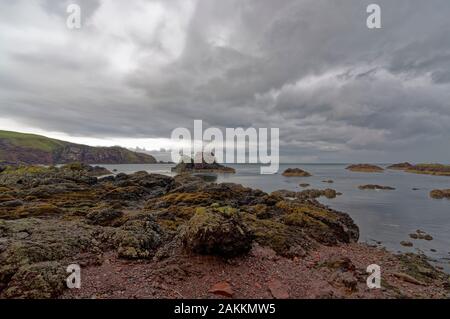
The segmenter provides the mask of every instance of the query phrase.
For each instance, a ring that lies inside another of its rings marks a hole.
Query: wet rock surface
[[[277,260],[306,260],[318,249],[331,249],[344,245],[356,245],[359,235],[358,228],[347,214],[332,210],[316,201],[317,196],[334,196],[332,191],[308,191],[296,193],[281,191],[270,194],[240,185],[207,183],[203,179],[190,175],[171,177],[143,172],[112,175],[105,178],[93,177],[91,169],[83,165],[56,167],[27,167],[7,168],[0,173],[0,298],[55,298],[76,293],[65,288],[66,266],[74,263],[82,265],[87,277],[87,285],[81,293],[89,296],[122,297],[111,292],[113,284],[126,290],[135,289],[134,296],[149,297],[179,297],[188,293],[178,291],[177,287],[207,274],[202,267],[212,260],[212,272],[216,277],[206,281],[205,294],[216,282],[227,281],[233,288],[233,295],[243,296],[239,281],[219,277],[218,269],[229,271],[239,267],[245,272],[256,265],[267,262],[267,267],[277,267]],[[285,279],[279,288],[263,289],[268,297],[278,296],[298,296],[299,290],[286,287]],[[357,292],[352,278],[340,276],[336,281],[343,282],[343,287]],[[151,280],[151,289],[142,287],[141,280]],[[109,270],[113,275],[105,277],[96,273]],[[199,288],[187,296],[196,296]],[[260,276],[263,269],[253,269]],[[167,287],[179,292],[171,294]],[[270,276],[261,285],[267,285],[267,281]],[[250,268],[249,259],[253,260]]]
[[[310,173],[303,170],[299,168],[287,168],[282,174],[283,176],[290,177],[307,177],[312,176]]]
[[[345,169],[355,172],[365,172],[369,173],[374,172],[383,172],[384,170],[384,169],[376,165],[370,164],[354,164],[349,166]]]
[[[388,169],[399,170],[404,170],[412,167],[413,165],[411,163],[407,162],[402,162],[404,163],[399,163],[390,165],[386,168]]]
[[[362,185],[358,187],[361,190],[395,190],[395,188],[393,187],[388,186],[384,186],[372,184],[367,184],[369,185]]]
[[[434,199],[450,199],[450,189],[444,189],[442,190],[432,190],[430,193],[430,197]]]
[[[418,174],[434,175],[439,176],[450,176],[450,165],[438,164],[416,164],[406,169],[405,172],[413,173]]]

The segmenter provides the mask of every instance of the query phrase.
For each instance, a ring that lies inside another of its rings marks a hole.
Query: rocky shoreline
[[[438,164],[417,164],[413,165],[407,162],[403,163],[395,164],[387,167],[388,169],[401,170],[405,172],[419,174],[431,175],[440,176],[450,176],[450,165]]]
[[[301,192],[278,191],[270,194],[236,184],[207,183],[203,179],[185,174],[174,177],[138,172],[130,175],[120,174],[97,178],[91,172],[100,170],[84,165],[69,165],[58,168],[32,166],[6,169],[0,173],[0,298],[200,298],[223,297],[225,287],[230,298],[444,298],[449,296],[449,277],[431,266],[422,255],[394,255],[382,249],[358,243],[359,229],[348,215],[331,209],[315,200],[320,196],[338,196],[333,190],[309,190]],[[83,269],[82,290],[68,290],[65,285],[67,265],[78,263]],[[371,290],[366,287],[366,267],[374,262],[384,269],[382,289]]]

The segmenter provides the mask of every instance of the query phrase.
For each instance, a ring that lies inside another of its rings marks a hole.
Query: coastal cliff
[[[130,151],[121,147],[94,147],[57,140],[38,135],[21,133],[6,131],[0,131],[0,163],[13,164],[42,164],[46,165],[61,164],[76,162],[81,162],[89,164],[151,164],[156,163],[154,156]]]

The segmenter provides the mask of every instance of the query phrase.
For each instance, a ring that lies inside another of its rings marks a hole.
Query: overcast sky
[[[280,127],[282,160],[308,162],[393,162],[406,160],[416,162],[450,162],[450,0],[340,0],[134,0],[124,1],[0,0],[0,129],[41,133],[50,136],[93,145],[120,145],[151,148],[170,147],[166,140],[175,127],[192,127],[194,119],[203,119],[205,127]],[[366,6],[375,2],[382,7],[382,30],[371,30],[366,27]],[[70,31],[66,26],[68,3],[79,3],[82,10],[82,29]]]

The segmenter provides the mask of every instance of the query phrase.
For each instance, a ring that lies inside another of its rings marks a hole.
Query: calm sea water
[[[344,194],[334,199],[320,198],[320,202],[329,206],[334,209],[348,213],[360,228],[360,241],[372,244],[379,242],[390,251],[415,252],[422,252],[433,259],[448,272],[450,272],[450,200],[437,200],[429,198],[429,192],[433,189],[450,188],[450,177],[419,175],[391,170],[387,170],[383,173],[357,173],[346,170],[344,164],[286,164],[280,165],[279,175],[260,175],[259,165],[237,164],[239,165],[228,165],[236,168],[237,174],[217,174],[217,182],[229,182],[242,184],[249,187],[260,189],[267,192],[283,189],[300,191],[299,183],[307,183],[316,189],[332,188]],[[101,165],[111,170],[115,169],[119,172],[130,173],[142,170],[150,172],[171,175],[170,168],[174,165],[160,164],[152,165]],[[288,167],[301,168],[313,174],[311,177],[285,177],[280,174]],[[365,184],[376,184],[395,187],[394,191],[359,190],[357,186]],[[418,229],[423,230],[434,237],[434,241],[414,240],[409,238],[409,234],[414,232]],[[414,242],[414,247],[409,248],[399,245],[402,240]],[[334,180],[333,184],[324,183],[323,180]],[[437,251],[432,253],[431,248]]]

